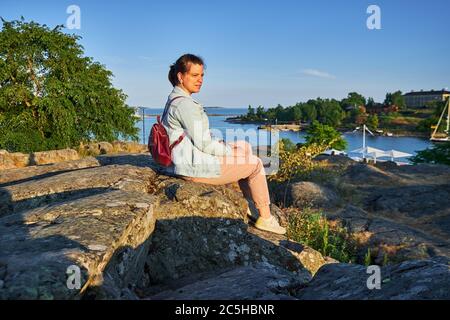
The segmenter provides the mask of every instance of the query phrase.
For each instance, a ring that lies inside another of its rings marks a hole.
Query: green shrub
[[[300,243],[308,246],[318,251],[325,256],[329,256],[342,262],[351,263],[356,261],[356,248],[354,243],[346,229],[339,226],[335,226],[331,227],[321,212],[315,212],[308,207],[299,212],[295,212],[289,214],[288,223],[288,230],[287,234],[289,238]]]
[[[450,165],[450,142],[444,142],[433,146],[433,148],[420,151],[415,156],[409,159],[415,164],[422,163],[441,164]]]

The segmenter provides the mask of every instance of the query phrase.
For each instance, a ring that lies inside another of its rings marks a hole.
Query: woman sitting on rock
[[[204,63],[201,58],[191,54],[184,54],[170,68],[168,79],[174,87],[168,98],[166,106],[166,111],[163,115],[162,123],[167,131],[172,145],[184,132],[185,136],[178,145],[174,147],[172,151],[173,173],[186,180],[213,185],[219,185],[237,182],[247,200],[253,202],[258,211],[259,216],[255,223],[255,228],[283,235],[287,231],[280,226],[277,220],[270,212],[270,198],[262,160],[252,154],[252,146],[243,140],[235,143],[226,143],[213,138],[210,132],[208,118],[201,104],[194,100],[191,95],[199,92],[203,83],[204,71]]]

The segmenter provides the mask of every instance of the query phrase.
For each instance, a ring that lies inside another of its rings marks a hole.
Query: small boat
[[[446,104],[444,108],[437,124],[437,125],[430,127],[434,130],[431,136],[430,141],[435,142],[449,142],[450,140],[449,134],[450,130],[450,108],[449,104],[450,98],[448,98]],[[437,132],[444,116],[446,110],[447,110],[446,129],[444,132],[439,133]]]

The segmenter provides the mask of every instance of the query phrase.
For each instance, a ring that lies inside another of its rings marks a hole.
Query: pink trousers
[[[241,190],[245,198],[253,201],[260,214],[267,217],[270,213],[270,199],[265,172],[261,159],[253,154],[251,145],[245,141],[238,141],[234,143],[228,143],[232,148],[233,152],[231,156],[225,156],[219,157],[221,165],[221,176],[212,178],[192,177],[182,177],[187,180],[202,183],[216,185],[220,185],[238,182]]]

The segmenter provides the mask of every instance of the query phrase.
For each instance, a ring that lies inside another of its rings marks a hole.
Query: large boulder
[[[281,269],[296,283],[306,283],[322,264],[326,262],[320,253],[290,241],[283,236],[274,237],[269,233],[251,229],[247,224],[248,206],[237,184],[215,186],[190,182],[174,177],[161,175],[148,154],[116,154],[40,166],[34,166],[8,171],[0,179],[0,273],[1,299],[42,299],[111,298],[132,299],[149,296],[165,290],[174,284],[186,283],[208,272],[216,274],[239,267],[251,268],[261,263],[267,263]],[[68,285],[68,273],[72,267],[80,269],[80,288],[71,289]]]
[[[0,170],[5,170],[19,167],[19,168],[27,166],[30,164],[30,155],[16,152],[14,153],[10,153],[5,150],[1,150],[3,151],[0,154]]]
[[[379,286],[377,287],[376,275],[377,271],[360,265],[340,264],[332,264],[324,265],[317,273],[311,282],[305,287],[300,289],[295,296],[299,299],[306,300],[334,300],[338,299],[359,300],[387,300],[450,299],[450,276],[449,259],[444,257],[437,257],[429,260],[415,261],[407,261],[400,264],[380,268]]]
[[[282,203],[285,207],[293,206],[302,209],[306,207],[315,208],[332,208],[340,205],[340,199],[336,192],[330,188],[310,181],[301,181],[297,182],[280,184],[273,187],[273,192],[272,196],[275,203]]]
[[[76,150],[72,149],[64,149],[62,150],[57,150],[38,152],[31,153],[30,158],[30,165],[40,165],[56,163],[64,161],[78,160],[80,157]]]
[[[94,157],[87,157],[79,160],[65,161],[49,165],[31,166],[23,168],[12,168],[7,170],[3,170],[0,175],[0,187],[17,184],[30,180],[36,180],[51,176],[52,175],[57,175],[66,172],[92,167],[100,166],[100,162]]]
[[[39,152],[33,152],[28,154],[18,152],[10,153],[5,150],[0,150],[0,170],[4,170],[31,166],[51,164],[70,161],[71,160],[77,160],[82,157],[91,156],[96,156],[108,154],[125,153],[140,154],[148,152],[148,146],[134,142],[115,141],[111,143],[107,142],[91,142],[86,144],[81,143],[77,151],[73,149],[52,150]]]
[[[148,238],[154,229],[155,217],[152,209],[156,198],[134,191],[106,190],[104,192],[42,206],[0,218],[0,266],[4,271],[0,276],[2,283],[0,299],[79,299],[87,291],[95,291],[97,297],[112,298],[135,298],[134,293],[128,289],[133,287],[142,275],[144,259],[148,249]],[[79,287],[70,287],[67,272],[76,267],[80,272]]]
[[[405,186],[401,188],[387,188],[378,190],[366,199],[366,208],[383,216],[403,221],[408,224],[436,235],[444,238],[448,238],[450,234],[450,208],[449,204],[450,194],[450,184],[430,185],[421,185]]]
[[[291,294],[292,289],[297,288],[305,283],[299,278],[282,268],[274,266],[268,263],[258,263],[252,266],[243,266],[228,270],[222,270],[216,274],[210,274],[206,275],[194,282],[183,284],[182,286],[164,291],[149,297],[152,300],[281,300],[291,300],[295,299]]]
[[[407,260],[416,259],[427,259],[439,255],[450,257],[450,207],[447,202],[450,197],[450,166],[423,164],[419,165],[399,166],[382,163],[375,165],[356,163],[346,166],[343,172],[339,174],[335,184],[337,192],[347,203],[342,208],[338,206],[319,206],[328,219],[338,221],[352,233],[360,244],[358,252],[358,261],[362,262],[370,249],[371,259],[377,263],[396,263]],[[331,157],[328,161],[332,163]]]
[[[7,186],[0,188],[0,216],[11,214],[24,210],[33,208],[57,201],[62,201],[73,198],[81,198],[94,193],[101,193],[105,191],[109,188],[117,188],[128,189],[140,192],[145,192],[154,173],[150,168],[139,168],[129,165],[113,165],[106,166],[86,168],[82,170],[74,170],[51,175],[41,179],[34,179],[26,180],[20,183],[14,184],[10,182]],[[147,175],[148,179],[144,179]]]
[[[287,241],[286,236],[279,236],[249,228],[247,224],[247,204],[236,184],[227,186],[213,186],[160,176],[153,181],[152,194],[159,196],[161,200],[155,211],[157,218],[156,228],[152,236],[149,253],[146,264],[146,275],[141,294],[146,297],[163,290],[172,284],[189,279],[192,275],[237,266],[249,266],[262,262],[266,262],[292,272],[300,281],[307,282],[320,265],[326,263],[320,253],[308,248],[308,253],[303,246]]]
[[[402,185],[406,183],[405,179],[387,170],[384,170],[376,166],[368,164],[360,163],[356,163],[355,165],[349,166],[342,176],[343,181],[357,185]]]

